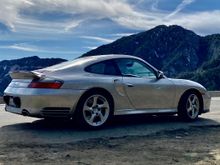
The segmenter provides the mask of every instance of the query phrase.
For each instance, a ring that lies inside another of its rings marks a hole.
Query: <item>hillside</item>
[[[164,72],[169,77],[190,79],[200,83],[210,90],[220,90],[220,41],[220,34],[215,34],[207,36],[200,36],[191,31],[175,25],[173,26],[168,26],[160,25],[148,31],[121,38],[109,44],[101,46],[81,56],[87,56],[105,54],[127,54],[137,56],[142,58]],[[4,90],[11,80],[8,74],[9,71],[20,70],[33,70],[38,69],[59,63],[65,61],[64,59],[57,59],[53,58],[49,59],[42,59],[36,56],[14,60],[5,60],[0,62],[0,95],[3,95]]]
[[[220,81],[220,34],[215,34],[207,36],[200,36],[195,33],[194,32],[175,25],[171,26],[160,25],[150,30],[122,38],[117,40],[112,43],[98,47],[98,48],[86,53],[82,56],[98,55],[103,54],[127,54],[137,56],[142,58],[161,70],[169,77],[174,77],[191,79],[201,83],[210,90],[220,90],[219,79]]]
[[[13,60],[5,60],[0,62],[0,95],[4,95],[3,94],[4,89],[8,86],[7,85],[10,83],[11,79],[8,73],[11,71],[20,70],[25,70],[27,71],[34,70],[49,66],[60,63],[65,61],[67,60],[57,58],[53,58],[49,59],[50,58],[42,59],[36,56],[32,56],[34,57],[30,57]]]

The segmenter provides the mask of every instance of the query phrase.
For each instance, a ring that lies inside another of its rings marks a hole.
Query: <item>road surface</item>
[[[80,141],[87,139],[99,138],[108,137],[118,137],[138,135],[148,135],[162,131],[166,131],[179,129],[183,128],[184,129],[190,128],[193,126],[207,126],[220,125],[220,97],[212,98],[211,107],[211,112],[203,115],[195,122],[190,123],[180,122],[176,116],[164,116],[160,117],[152,116],[154,117],[142,116],[131,116],[117,117],[111,125],[101,130],[90,131],[86,130],[81,130],[71,122],[67,122],[61,121],[50,122],[40,119],[25,117],[17,115],[12,114],[4,111],[4,105],[0,105],[0,139],[1,143],[7,142],[26,143],[37,143],[41,144],[58,143],[64,143]]]

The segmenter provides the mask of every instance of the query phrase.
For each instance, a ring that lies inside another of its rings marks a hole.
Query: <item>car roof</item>
[[[95,55],[91,56],[81,57],[82,61],[84,59],[91,59],[91,61],[99,61],[111,59],[126,58],[133,58],[137,59],[139,58],[131,55],[117,54],[107,54],[105,55]]]
[[[110,54],[109,54],[107,55],[101,55],[89,56],[77,58],[74,60],[65,62],[52,66],[43,69],[37,70],[40,71],[52,71],[63,70],[71,68],[75,68],[77,70],[81,70],[81,69],[94,63],[100,62],[106,60],[122,58],[128,58],[139,59],[139,58],[129,55]]]

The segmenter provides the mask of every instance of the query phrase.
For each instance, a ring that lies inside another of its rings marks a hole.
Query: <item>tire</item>
[[[109,122],[112,117],[113,113],[113,102],[111,98],[104,92],[100,91],[95,91],[97,92],[89,92],[80,99],[79,104],[77,107],[77,109],[76,120],[78,125],[83,128],[96,129],[100,128],[104,126]]]
[[[195,92],[191,91],[193,92],[188,92],[184,94],[180,100],[178,108],[178,115],[182,120],[187,121],[193,121],[197,119],[198,119],[202,105],[201,102],[199,95]]]

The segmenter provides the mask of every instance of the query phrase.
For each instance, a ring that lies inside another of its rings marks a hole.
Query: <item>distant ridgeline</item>
[[[136,56],[142,58],[164,72],[169,77],[190,79],[200,83],[210,90],[220,90],[220,34],[215,34],[203,37],[198,35],[193,32],[176,25],[170,26],[160,25],[150,30],[119,39],[109,44],[101,46],[82,55],[82,56],[86,56],[106,54],[126,54]],[[3,95],[3,92],[11,80],[9,75],[9,71],[18,70],[34,70],[60,63],[67,60],[54,58],[42,59],[36,56],[14,60],[5,60],[0,62],[0,95]]]
[[[105,54],[126,54],[136,56],[142,58],[150,63],[157,68],[163,71],[169,77],[190,79],[196,81],[200,83],[210,90],[220,90],[220,34],[215,34],[203,37],[196,34],[194,32],[175,25],[171,26],[160,25],[150,30],[129,36],[119,39],[109,44],[101,46],[84,54],[83,56],[87,56]]]
[[[29,71],[38,69],[53,65],[66,61],[66,60],[58,58],[50,58],[42,59],[36,56],[32,56],[34,57],[30,57],[13,60],[5,60],[0,62],[0,95],[2,96],[5,89],[9,83],[10,83],[11,79],[8,73],[11,71],[20,70],[22,70]]]

